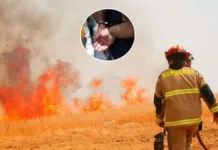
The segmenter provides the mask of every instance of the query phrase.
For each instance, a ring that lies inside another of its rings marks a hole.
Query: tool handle
[[[202,131],[203,126],[203,122],[200,122],[199,126],[198,127],[198,131]]]
[[[204,150],[208,150],[208,149],[201,138],[200,134],[197,130],[197,138],[200,144]]]
[[[163,133],[165,136],[166,134],[167,130],[164,128]]]

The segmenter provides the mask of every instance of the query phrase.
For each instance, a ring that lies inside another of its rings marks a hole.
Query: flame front
[[[22,47],[20,47],[11,52],[3,54],[5,66],[7,67],[10,79],[12,83],[7,86],[0,86],[0,100],[3,110],[2,121],[15,121],[31,119],[40,117],[44,117],[54,115],[58,115],[64,113],[76,112],[105,111],[116,106],[117,105],[113,105],[111,100],[106,98],[102,93],[97,92],[101,86],[103,82],[101,79],[95,79],[91,82],[91,86],[95,92],[83,103],[79,98],[75,98],[72,102],[72,106],[66,105],[62,90],[63,89],[69,86],[73,86],[74,89],[79,87],[79,71],[70,72],[70,64],[59,60],[57,62],[55,65],[51,66],[43,73],[38,77],[38,82],[34,84],[31,82],[30,75],[31,71],[28,58],[30,51]],[[147,90],[143,88],[137,88],[138,79],[132,78],[130,77],[122,80],[121,84],[125,90],[121,97],[127,105],[132,105],[140,103],[148,102],[148,97],[145,96]]]
[[[127,78],[123,80],[122,81],[122,85],[125,89],[125,91],[123,95],[122,93],[122,97],[125,102],[130,105],[136,105],[134,104],[144,103],[148,102],[149,96],[146,96],[147,92],[148,94],[148,89],[142,88],[138,88],[137,86],[139,79],[137,78],[131,78],[133,77],[129,78],[131,77]]]
[[[21,47],[9,53],[4,53],[4,62],[8,70],[10,76],[14,76],[10,78],[14,82],[12,86],[8,86],[0,87],[0,102],[1,102],[4,114],[4,121],[8,120],[9,121],[21,120],[32,119],[32,118],[49,116],[58,114],[58,109],[64,107],[65,107],[63,96],[61,93],[61,87],[66,86],[70,84],[75,86],[75,87],[79,86],[77,80],[78,82],[78,72],[71,74],[70,78],[66,78],[66,71],[69,70],[69,64],[66,63],[59,60],[57,61],[56,65],[52,66],[45,71],[38,79],[38,83],[34,85],[31,83],[29,74],[30,70],[28,59],[29,50]]]

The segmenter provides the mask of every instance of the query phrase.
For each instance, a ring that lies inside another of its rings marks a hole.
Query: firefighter
[[[199,72],[192,68],[185,66],[187,58],[191,55],[182,47],[177,45],[170,48],[165,54],[167,60],[170,67],[161,73],[156,84],[154,99],[154,103],[156,110],[156,123],[167,130],[167,137],[169,150],[191,150],[192,137],[196,132],[198,130],[198,126],[202,120],[201,117],[202,115],[201,94],[203,97],[214,116],[214,122],[218,123],[218,104],[209,86],[204,79],[204,78]]]

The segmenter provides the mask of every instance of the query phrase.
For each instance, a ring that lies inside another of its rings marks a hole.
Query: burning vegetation
[[[2,106],[3,112],[1,119],[2,122],[11,121],[18,121],[37,118],[42,117],[58,115],[63,114],[68,114],[74,112],[81,112],[104,111],[111,108],[116,107],[111,100],[106,98],[101,92],[97,92],[103,83],[102,79],[97,78],[93,80],[90,84],[91,88],[96,89],[87,99],[85,102],[79,98],[73,98],[71,105],[66,104],[66,100],[64,97],[64,89],[70,87],[72,91],[77,89],[80,87],[79,80],[79,71],[75,69],[72,69],[69,63],[58,60],[55,65],[50,66],[37,78],[37,82],[31,81],[30,77],[31,71],[30,64],[29,60],[30,50],[23,47],[19,47],[12,52],[2,53],[2,61],[7,69],[9,81],[7,82],[8,84],[0,86],[0,102]],[[121,96],[122,100],[128,105],[135,105],[135,104],[147,102],[149,98],[145,93],[148,93],[147,89],[137,87],[138,79],[129,77],[122,80],[121,84],[124,89],[124,92]]]

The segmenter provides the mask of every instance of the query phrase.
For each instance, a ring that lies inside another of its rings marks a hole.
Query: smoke
[[[67,0],[61,1],[42,0],[27,2],[23,0],[19,0],[15,2],[11,0],[5,1],[1,0],[1,26],[0,30],[3,33],[0,35],[1,41],[1,52],[10,51],[19,45],[26,47],[31,50],[31,60],[30,64],[31,68],[31,74],[32,80],[36,79],[48,65],[49,63],[53,63],[58,59],[69,62],[81,71],[82,84],[83,88],[73,95],[84,95],[88,94],[87,86],[91,80],[97,76],[106,80],[104,85],[105,93],[116,99],[120,98],[120,93],[112,94],[115,91],[120,91],[116,85],[121,82],[121,78],[132,75],[143,76],[147,78],[153,77],[147,73],[146,69],[149,65],[150,60],[146,59],[147,57],[151,55],[152,47],[153,46],[151,36],[149,32],[151,28],[151,25],[146,25],[146,31],[144,26],[136,27],[142,22],[137,22],[135,15],[128,11],[127,5],[123,5],[122,8],[117,8],[117,3],[115,3],[107,5],[102,3],[91,4],[93,7],[84,7],[89,3],[88,1],[78,2]],[[119,10],[128,16],[132,21],[139,32],[136,31],[137,36],[144,35],[143,40],[137,37],[136,36],[135,44],[126,57],[114,62],[109,62],[99,61],[90,57],[85,51],[80,40],[80,29],[83,22],[86,18],[88,16],[97,10],[104,8],[106,5]],[[147,86],[146,80],[141,79],[145,87]],[[6,75],[0,79],[4,80],[8,76]],[[82,6],[76,8],[76,4]],[[136,57],[139,61],[138,62],[134,60]],[[118,6],[122,6],[120,2]],[[149,21],[145,16],[145,20]],[[118,73],[115,76],[114,72]],[[144,44],[145,42],[150,44]],[[128,61],[128,67],[126,64]],[[3,66],[1,72],[4,68]]]
[[[41,73],[50,65],[59,60],[70,62],[71,65],[81,71],[84,79],[82,85],[87,85],[99,72],[103,71],[106,66],[98,67],[99,71],[92,72],[93,68],[88,66],[87,64],[96,64],[99,62],[92,62],[94,58],[90,58],[82,48],[82,44],[80,40],[80,29],[84,20],[89,14],[84,13],[78,14],[80,8],[75,7],[76,2],[68,0],[61,1],[55,0],[36,0],[30,1],[20,0],[16,1],[10,0],[6,1],[0,0],[0,49],[1,62],[10,61],[14,61],[18,54],[13,50],[20,46],[27,48],[31,51],[29,56],[31,72],[31,80],[36,81]],[[1,73],[0,78],[0,86],[8,85],[13,85],[13,82],[16,75],[11,76],[12,72],[7,70],[7,66],[3,63],[0,63],[0,69]],[[69,93],[65,95],[70,99]]]

